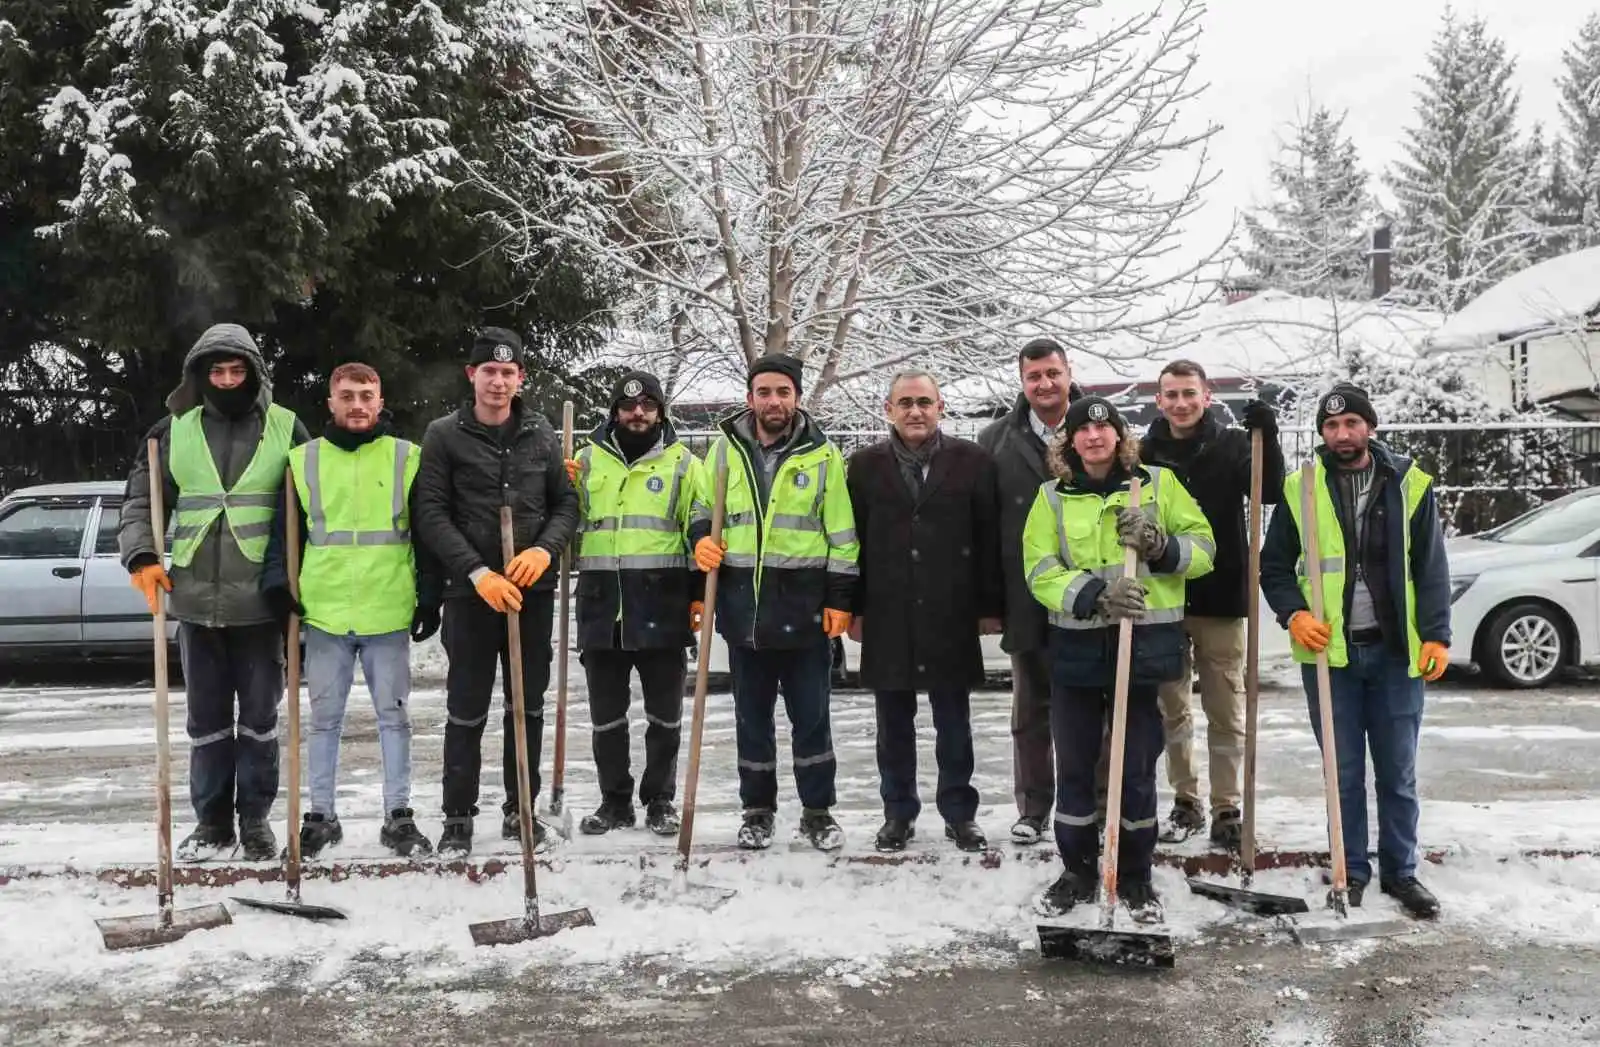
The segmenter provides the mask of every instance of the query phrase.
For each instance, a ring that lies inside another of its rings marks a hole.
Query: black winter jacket
[[[1248,546],[1245,507],[1248,500],[1251,468],[1251,435],[1243,429],[1225,428],[1209,413],[1190,442],[1175,437],[1166,418],[1157,418],[1141,440],[1141,462],[1170,468],[1195,498],[1211,526],[1216,546],[1213,572],[1186,584],[1186,614],[1199,617],[1242,618],[1248,614]],[[1275,432],[1264,437],[1263,503],[1278,505],[1284,478],[1284,456]],[[1180,446],[1196,440],[1194,448]]]
[[[537,412],[527,408],[519,397],[513,400],[512,417],[518,423],[508,446],[502,448],[496,431],[476,420],[471,403],[431,423],[424,434],[418,475],[413,483],[411,512],[414,530],[443,569],[445,599],[477,595],[469,575],[482,566],[500,572],[504,567],[500,535],[500,508],[508,503],[513,508],[513,546],[517,553],[535,545],[551,553],[552,565],[532,588],[536,591],[554,590],[558,574],[556,563],[576,530],[579,499],[566,474],[559,439],[549,423]]]

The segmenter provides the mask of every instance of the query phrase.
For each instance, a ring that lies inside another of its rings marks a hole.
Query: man
[[[1138,442],[1113,404],[1093,395],[1074,402],[1051,452],[1051,464],[1059,479],[1041,487],[1024,530],[1023,554],[1033,595],[1049,615],[1052,713],[1057,769],[1055,834],[1064,872],[1039,902],[1042,913],[1056,916],[1096,897],[1098,852],[1097,767],[1105,747],[1103,725],[1113,703],[1121,620],[1133,619],[1131,673],[1127,697],[1118,872],[1119,893],[1137,921],[1154,923],[1164,915],[1151,876],[1157,833],[1155,769],[1163,741],[1156,690],[1181,672],[1185,582],[1210,572],[1214,545],[1207,520],[1181,482],[1164,468],[1139,465]],[[1124,548],[1138,551],[1139,578],[1124,578]],[[1131,507],[1132,478],[1142,481],[1139,508]]]
[[[293,606],[306,622],[306,677],[311,707],[308,740],[310,807],[299,830],[302,855],[312,859],[344,838],[335,802],[339,749],[347,700],[358,660],[377,715],[385,816],[378,841],[398,856],[429,855],[433,847],[416,826],[411,803],[410,642],[425,640],[440,627],[439,580],[413,546],[409,501],[419,462],[417,446],[392,436],[378,373],[366,364],[346,362],[330,375],[328,406],[332,417],[322,436],[294,449],[289,456],[298,498],[302,552],[298,605],[293,602],[285,559],[286,531],[281,503],[268,551],[262,588],[272,604]]]
[[[119,528],[120,558],[154,614],[163,589],[171,594],[169,612],[177,619],[190,743],[190,795],[198,825],[177,847],[180,861],[202,861],[240,848],[248,861],[272,860],[279,850],[267,819],[279,786],[278,705],[283,696],[284,630],[289,608],[271,603],[260,587],[273,511],[281,501],[284,472],[290,450],[308,437],[293,413],[275,404],[264,359],[245,328],[231,323],[208,327],[185,357],[181,384],[166,400],[169,413],[146,436],[158,440],[165,504],[170,514],[171,576],[165,569],[152,532],[147,456],[141,447],[129,476]]]
[[[885,821],[875,840],[878,851],[902,851],[913,837],[921,807],[916,782],[916,736],[917,692],[927,690],[936,733],[937,807],[945,823],[945,836],[963,851],[984,851],[988,842],[975,820],[980,797],[971,784],[974,760],[969,701],[972,687],[982,684],[983,662],[978,635],[999,632],[1004,596],[1000,573],[998,501],[994,460],[977,444],[942,434],[939,425],[944,406],[935,380],[923,372],[906,372],[893,377],[884,407],[892,428],[888,439],[856,452],[849,461],[848,485],[860,543],[860,591],[851,636],[862,643],[860,682],[875,691],[878,766]]]
[[[1031,594],[1021,555],[1023,529],[1041,485],[1052,479],[1046,461],[1049,446],[1062,423],[1069,405],[1083,395],[1071,379],[1071,366],[1061,345],[1050,338],[1036,338],[1023,345],[1017,358],[1022,390],[1011,413],[985,428],[977,441],[996,461],[1000,507],[1000,537],[1005,595],[1005,613],[1002,647],[1010,656],[1012,673],[1012,721],[1015,797],[1019,817],[1010,831],[1014,843],[1036,844],[1042,837],[1054,806],[1055,772],[1050,723],[1050,687],[1046,613]]]
[[[1178,678],[1160,687],[1169,782],[1177,795],[1161,840],[1178,842],[1206,827],[1194,757],[1191,683],[1198,669],[1202,703],[1207,719],[1212,843],[1234,851],[1241,847],[1241,772],[1246,729],[1242,674],[1249,587],[1245,512],[1250,486],[1253,430],[1263,435],[1263,503],[1277,504],[1285,468],[1274,411],[1261,400],[1253,400],[1243,409],[1243,430],[1226,428],[1209,412],[1213,396],[1203,367],[1190,360],[1168,362],[1159,375],[1157,404],[1162,416],[1151,425],[1141,444],[1141,461],[1170,469],[1195,497],[1210,524],[1216,544],[1214,571],[1186,586],[1184,663]]]
[[[1308,521],[1302,505],[1302,477],[1298,470],[1286,477],[1281,510],[1273,514],[1262,555],[1262,590],[1280,623],[1291,633],[1293,657],[1301,664],[1313,728],[1322,744],[1315,661],[1325,651],[1330,668],[1338,779],[1351,904],[1359,906],[1371,877],[1365,780],[1367,751],[1370,747],[1377,794],[1380,889],[1419,919],[1438,915],[1439,901],[1416,879],[1419,811],[1416,778],[1416,758],[1426,683],[1440,679],[1449,663],[1451,584],[1431,476],[1372,437],[1379,422],[1368,395],[1357,386],[1336,385],[1318,404],[1315,423],[1325,443],[1316,449],[1313,498],[1318,547],[1311,552],[1322,564],[1325,611],[1320,621],[1310,611],[1310,582],[1300,566]]]
[[[635,824],[628,716],[631,673],[638,672],[644,700],[646,765],[638,790],[649,830],[663,837],[678,832],[679,819],[673,802],[685,676],[685,656],[703,576],[689,569],[688,536],[701,479],[698,460],[676,436],[658,378],[640,370],[624,374],[612,389],[609,415],[567,467],[579,493],[582,533],[577,565],[577,633],[588,684],[593,750],[601,793],[600,807],[580,822],[581,831],[592,836]]]
[[[574,534],[579,502],[564,467],[559,440],[548,422],[517,395],[524,377],[521,339],[508,329],[487,327],[475,338],[466,372],[474,394],[471,402],[430,424],[425,434],[411,513],[422,542],[439,561],[445,578],[443,640],[448,660],[443,795],[444,826],[437,849],[442,856],[470,854],[479,791],[481,741],[488,714],[497,664],[503,681],[510,679],[505,613],[519,610],[531,800],[538,795],[544,695],[549,679],[555,574],[548,570]],[[505,793],[501,831],[503,839],[519,840],[518,781],[511,702],[507,685],[503,751]],[[514,557],[502,572],[489,565],[502,565],[500,508],[512,506]],[[544,826],[534,822],[535,848],[544,842]]]
[[[848,631],[856,596],[858,546],[842,456],[810,415],[798,406],[802,390],[802,363],[787,354],[768,354],[751,365],[747,382],[747,408],[719,423],[720,434],[708,454],[703,504],[712,504],[715,473],[724,463],[728,470],[724,539],[720,546],[709,538],[709,521],[701,517],[694,526],[696,562],[706,572],[721,568],[715,624],[728,645],[735,704],[740,796],[744,811],[737,844],[744,849],[764,849],[771,845],[777,802],[775,704],[781,687],[791,725],[794,774],[802,806],[800,833],[819,850],[841,848],[844,834],[830,812],[835,803],[836,762],[831,740],[831,640]]]

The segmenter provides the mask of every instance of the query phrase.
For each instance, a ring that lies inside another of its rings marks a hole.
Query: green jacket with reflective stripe
[[[805,410],[796,411],[794,435],[776,468],[765,504],[759,501],[752,412],[745,410],[719,423],[721,433],[707,454],[698,520],[690,535],[694,541],[709,532],[709,514],[718,463],[727,462],[728,480],[724,537],[728,547],[718,584],[716,613],[718,630],[731,646],[801,648],[822,640],[822,610],[853,611],[856,602],[858,544],[842,454]]]
[[[299,592],[307,624],[332,635],[374,636],[410,629],[417,600],[417,575],[409,512],[410,491],[418,469],[420,450],[416,444],[385,435],[347,451],[320,437],[291,451],[290,460],[305,527]]]
[[[1098,687],[1113,682],[1117,639],[1116,623],[1097,612],[1097,600],[1109,581],[1123,574],[1124,552],[1117,533],[1117,512],[1129,504],[1129,473],[1122,470],[1101,484],[1083,476],[1048,482],[1041,486],[1023,530],[1023,564],[1030,589],[1048,613],[1054,670],[1068,686]],[[1193,497],[1169,469],[1140,465],[1141,506],[1162,528],[1168,539],[1161,559],[1139,564],[1139,577],[1146,589],[1146,612],[1134,625],[1133,682],[1158,684],[1180,676],[1186,579],[1201,577],[1213,569],[1214,539],[1209,523]]]
[[[580,517],[577,566],[577,639],[580,649],[654,650],[685,647],[690,641],[688,606],[700,593],[702,576],[692,571],[688,536],[702,482],[700,461],[678,439],[670,422],[663,423],[661,443],[629,464],[611,437],[609,421],[592,432],[589,444],[577,452]]]

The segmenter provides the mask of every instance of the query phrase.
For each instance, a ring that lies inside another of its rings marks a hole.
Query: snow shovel
[[[544,937],[569,929],[595,924],[588,908],[541,914],[536,879],[537,872],[533,841],[533,801],[530,795],[530,781],[519,611],[507,612],[509,681],[513,702],[513,726],[519,790],[519,832],[522,854],[525,912],[519,917],[470,925],[469,930],[476,946],[509,945]],[[508,565],[514,556],[512,509],[504,505],[501,509],[502,557]]]
[[[1042,955],[1049,958],[1074,959],[1137,966],[1169,968],[1175,966],[1175,954],[1169,933],[1148,931],[1120,931],[1115,928],[1116,894],[1128,693],[1130,683],[1134,621],[1128,617],[1118,622],[1118,644],[1113,703],[1105,837],[1102,858],[1102,898],[1099,928],[1078,928],[1047,924],[1037,925]],[[1137,579],[1138,551],[1129,546],[1124,553],[1124,578]],[[1139,508],[1142,483],[1136,475],[1130,485],[1129,508]]]
[[[551,785],[547,810],[551,825],[563,840],[571,840],[574,820],[571,811],[564,803],[564,772],[566,755],[569,666],[569,626],[571,559],[572,541],[563,550],[559,566],[558,646],[557,665],[557,700]],[[563,461],[570,460],[573,454],[574,432],[574,404],[566,400],[563,404]]]
[[[735,889],[689,883],[688,878],[708,685],[710,655],[719,571],[712,571],[706,577],[703,604],[703,616],[700,628],[690,742],[675,870],[672,879],[648,878],[624,893],[624,901],[658,900],[682,901],[707,909],[715,908],[736,895]],[[710,538],[720,545],[723,529],[728,471],[725,460],[717,470]]]
[[[1252,432],[1252,450],[1249,512],[1247,653],[1245,667],[1246,725],[1242,838],[1238,864],[1242,886],[1237,888],[1191,876],[1187,881],[1192,893],[1259,916],[1282,916],[1309,912],[1309,907],[1303,898],[1250,890],[1256,866],[1256,786],[1259,698],[1259,650],[1260,562],[1262,538],[1263,432],[1258,428]]]
[[[1315,683],[1322,739],[1323,780],[1329,835],[1332,883],[1326,906],[1334,913],[1335,923],[1294,927],[1294,935],[1301,944],[1343,941],[1406,934],[1415,930],[1414,925],[1402,920],[1349,922],[1347,863],[1342,831],[1341,799],[1339,794],[1330,666],[1326,649],[1316,654]],[[1307,462],[1301,469],[1301,515],[1305,537],[1302,555],[1311,590],[1311,613],[1320,621],[1326,621],[1321,556],[1317,533],[1314,462]]]
[[[169,709],[168,682],[168,642],[165,611],[159,592],[153,618],[154,656],[154,707],[157,754],[156,806],[158,911],[154,914],[108,918],[95,921],[108,950],[152,947],[176,941],[192,932],[231,924],[230,914],[223,905],[214,903],[175,911],[173,901],[171,819],[171,775],[168,730]],[[158,564],[164,560],[164,535],[163,476],[157,439],[150,439],[147,446],[152,530]]]
[[[347,915],[339,909],[301,902],[300,799],[300,723],[299,690],[301,672],[299,635],[300,617],[291,611],[286,627],[286,700],[289,735],[288,749],[287,832],[288,840],[284,854],[285,898],[278,900],[233,896],[231,900],[249,907],[312,920],[344,920]],[[298,503],[292,469],[286,469],[284,482],[287,576],[291,594],[298,602],[300,591],[300,527]]]

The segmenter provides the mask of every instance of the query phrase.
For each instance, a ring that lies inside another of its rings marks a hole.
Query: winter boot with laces
[[[659,836],[673,836],[679,832],[681,823],[679,815],[673,803],[664,799],[656,799],[648,804],[646,816],[646,826],[653,833]]]
[[[223,826],[200,824],[180,842],[176,852],[176,860],[187,863],[198,863],[231,856],[239,843],[231,823]]]
[[[445,816],[443,823],[443,829],[435,852],[442,857],[463,857],[471,854],[473,833],[473,818],[469,816]]]
[[[581,819],[579,828],[582,833],[588,835],[602,835],[619,828],[633,828],[636,824],[636,813],[630,802],[604,799],[594,813]]]
[[[1121,885],[1119,893],[1122,901],[1127,907],[1134,921],[1143,924],[1160,923],[1164,918],[1164,909],[1151,881],[1145,880],[1134,880]]]
[[[1093,903],[1097,893],[1097,881],[1092,868],[1067,869],[1035,902],[1035,909],[1040,915],[1048,917],[1061,916],[1070,911],[1079,903]]]
[[[416,826],[413,809],[400,808],[389,812],[380,831],[380,844],[401,857],[425,857],[433,853],[432,845]]]
[[[1210,833],[1211,844],[1231,852],[1238,852],[1242,846],[1242,818],[1239,809],[1230,806],[1218,809],[1213,815]]]
[[[1204,830],[1206,826],[1206,816],[1204,810],[1197,801],[1178,797],[1159,835],[1159,841],[1166,843],[1183,842],[1193,835]]]
[[[279,853],[275,837],[266,818],[240,818],[240,838],[242,857],[248,861],[270,861],[276,859]]]
[[[739,848],[749,850],[763,850],[771,847],[775,818],[773,811],[761,810],[746,810],[743,815],[743,821],[737,836],[737,844]]]
[[[300,834],[300,846],[302,857],[308,859],[316,858],[326,847],[342,842],[342,827],[337,817],[332,817],[319,813],[309,813],[304,816]]]
[[[520,813],[515,807],[503,812],[502,825],[502,839],[520,842]],[[532,820],[532,849],[537,852],[543,848],[547,841],[546,825],[535,815]]]
[[[814,848],[823,851],[833,851],[842,847],[844,840],[842,829],[827,809],[804,809],[799,827],[801,833]]]

